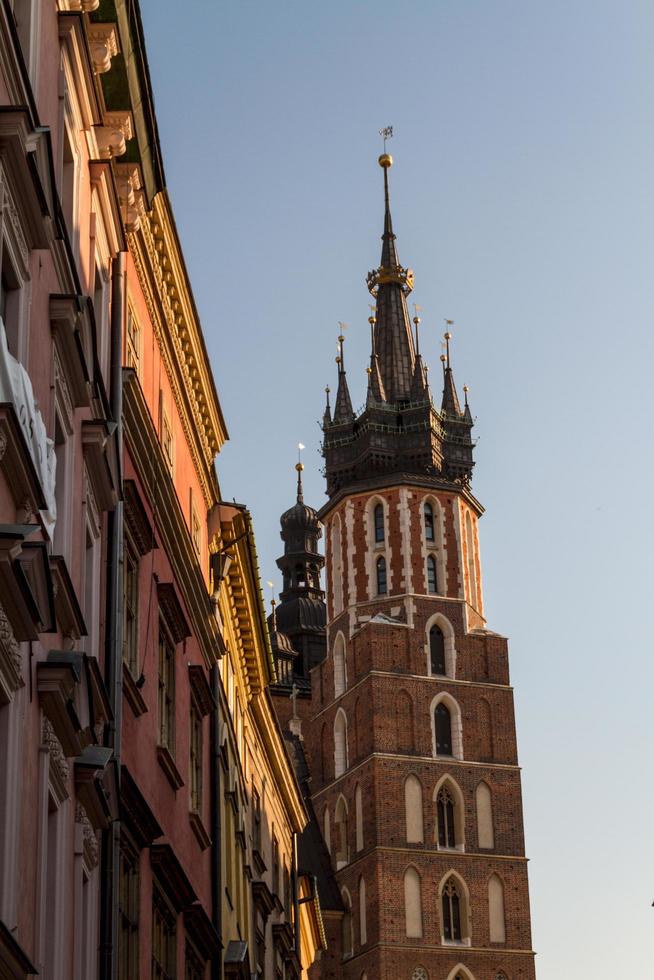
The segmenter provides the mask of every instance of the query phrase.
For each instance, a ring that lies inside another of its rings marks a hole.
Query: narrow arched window
[[[504,890],[502,882],[498,875],[493,874],[489,880],[488,885],[489,915],[489,926],[490,942],[504,943],[506,939],[504,902]]]
[[[480,849],[494,849],[494,827],[492,801],[491,791],[488,785],[483,781],[478,784],[475,792],[477,819],[478,845]]]
[[[436,752],[436,754],[452,756],[452,742],[451,715],[449,710],[444,703],[440,702],[437,706],[435,712]]]
[[[347,723],[345,715],[343,711],[339,709],[334,724],[334,774],[335,778],[339,778],[345,771],[348,765],[347,750]]]
[[[374,507],[374,537],[375,543],[383,542],[385,538],[384,523],[384,510],[383,505],[380,503]]]
[[[362,794],[361,788],[359,784],[357,784],[355,792],[355,832],[356,848],[357,852],[362,850],[364,845],[363,834],[363,817]]]
[[[387,577],[386,562],[384,557],[379,557],[376,564],[377,586],[377,595],[383,595],[387,594]]]
[[[424,507],[425,537],[427,541],[434,541],[435,537],[434,528],[434,518],[432,504],[426,503]]]
[[[437,575],[436,560],[433,555],[429,555],[427,559],[427,576],[428,592],[431,594],[437,594],[438,590]]]
[[[351,956],[353,952],[353,927],[352,904],[351,898],[347,889],[343,889],[341,894],[345,911],[342,920],[342,950],[344,956]]]
[[[346,686],[345,646],[343,637],[340,633],[335,641],[333,662],[334,668],[334,695],[336,698],[342,695],[345,690]]]
[[[347,809],[344,798],[340,796],[337,802],[335,813],[335,856],[337,870],[347,864],[349,860],[348,819]]]
[[[462,937],[461,926],[461,906],[458,888],[454,879],[450,878],[446,883],[443,889],[442,898],[443,932],[445,940],[454,941],[460,941]]]
[[[423,938],[421,890],[421,880],[416,868],[411,867],[406,870],[404,877],[405,909],[405,930],[408,938]]]
[[[454,848],[456,844],[455,817],[455,802],[451,793],[447,787],[443,786],[438,794],[437,805],[438,842],[441,847]]]
[[[446,675],[445,644],[443,632],[438,625],[433,625],[430,630],[429,634],[430,660],[431,673],[434,675]]]
[[[405,805],[406,839],[407,843],[424,843],[422,784],[415,775],[410,774],[405,781]]]
[[[360,938],[360,943],[363,947],[367,942],[367,923],[366,894],[365,882],[362,876],[359,880],[359,916]]]

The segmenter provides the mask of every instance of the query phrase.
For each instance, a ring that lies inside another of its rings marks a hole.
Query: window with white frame
[[[139,675],[138,620],[139,573],[140,565],[139,553],[129,532],[125,529],[124,544],[124,575],[123,586],[124,608],[123,637],[123,659],[133,678],[137,679]]]
[[[128,305],[126,324],[125,362],[127,367],[135,370],[137,374],[140,374],[141,352],[141,333],[139,323],[135,315],[131,305]]]
[[[192,813],[201,815],[203,798],[203,727],[202,714],[196,702],[195,697],[192,696],[190,710],[190,808]]]

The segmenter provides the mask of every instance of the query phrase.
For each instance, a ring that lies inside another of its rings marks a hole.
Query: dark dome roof
[[[304,529],[309,527],[318,528],[318,522],[317,513],[313,508],[299,501],[281,515],[280,522],[283,529],[292,528]]]
[[[318,598],[301,596],[284,600],[277,608],[276,615],[277,629],[282,632],[293,632],[299,629],[313,631],[324,631],[326,623],[326,609],[324,601]]]

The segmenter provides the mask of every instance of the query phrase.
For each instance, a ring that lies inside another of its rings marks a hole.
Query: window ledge
[[[179,771],[176,766],[174,759],[168,748],[164,746],[158,745],[156,749],[157,759],[173,789],[177,791],[184,785],[184,781]]]
[[[201,850],[204,850],[211,845],[211,839],[204,825],[200,814],[196,811],[189,811],[189,821],[192,830],[200,846]]]
[[[467,938],[459,940],[449,940],[442,937],[441,938],[442,945],[450,947],[471,947],[471,939]]]
[[[131,708],[135,716],[138,717],[148,711],[148,707],[134,678],[127,664],[123,660],[123,693]]]

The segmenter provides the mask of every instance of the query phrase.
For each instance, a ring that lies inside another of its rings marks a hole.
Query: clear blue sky
[[[482,542],[489,627],[509,635],[523,777],[538,980],[599,980],[654,976],[653,739],[652,545],[652,427],[654,176],[654,8],[650,0],[350,2],[141,2],[168,183],[231,437],[218,462],[223,495],[251,505],[264,578],[276,578],[279,513],[292,503],[296,441],[306,443],[306,499],[318,506],[325,500],[318,452],[325,383],[334,385],[336,321],[349,323],[346,360],[354,402],[363,402],[368,345],[366,272],[378,263],[383,218],[378,128],[395,126],[391,193],[400,259],[415,270],[414,300],[423,307],[422,345],[437,389],[443,317],[455,319],[453,356],[457,383],[468,382],[478,441],[474,490],[486,507]]]

